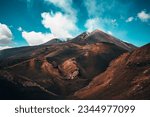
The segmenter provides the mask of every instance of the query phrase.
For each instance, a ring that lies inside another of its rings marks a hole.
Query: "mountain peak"
[[[133,46],[135,45],[129,44],[118,39],[110,35],[109,35],[106,33],[98,29],[94,30],[93,32],[89,33],[90,32],[85,32],[81,34],[70,41],[72,42],[80,44],[84,44],[99,43],[105,42],[108,43],[112,43],[129,51],[131,51],[135,49],[137,47]]]
[[[99,29],[95,29],[95,30],[91,32],[91,34],[98,33],[104,32]]]

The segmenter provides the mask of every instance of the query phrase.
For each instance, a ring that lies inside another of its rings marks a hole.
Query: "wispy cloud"
[[[29,11],[31,9],[33,4],[33,0],[27,0],[27,7]]]
[[[117,3],[117,2],[113,0],[114,1],[110,0],[105,1],[107,0],[103,1],[105,0],[84,0],[84,4],[87,10],[89,17],[97,17],[103,15],[104,12],[110,10],[112,10],[114,8]],[[110,3],[112,4],[107,4]]]
[[[116,19],[102,18],[97,17],[95,18],[91,18],[87,19],[87,20],[84,26],[85,26],[86,29],[90,32],[96,29],[99,29],[105,32],[108,32],[108,27],[111,29],[116,28],[114,27],[118,26],[117,20]]]
[[[113,27],[119,26],[118,25],[117,20],[115,19],[111,19],[111,23]],[[110,19],[106,20],[109,22]]]
[[[85,24],[85,26],[89,32],[91,32],[96,29],[100,29],[100,30],[104,31],[103,26],[103,24],[102,26],[99,18],[91,18],[93,19],[88,19]]]
[[[71,0],[44,0],[47,2],[52,4],[56,7],[61,8],[59,9],[63,10],[64,13],[69,15],[71,19],[72,18],[73,20],[77,18],[76,17],[77,12],[73,7],[73,1]]]
[[[127,24],[128,22],[132,22],[134,19],[134,17],[130,17],[126,20]]]
[[[96,0],[84,0],[84,4],[86,8],[89,16],[89,17],[93,17],[94,15],[97,15],[98,13],[100,14],[103,11],[101,10],[102,8],[99,9],[99,8],[97,8],[98,6],[97,6],[97,1]],[[101,10],[101,12],[98,11]],[[96,6],[97,6],[97,7]]]
[[[88,13],[89,19],[88,18],[84,26],[86,27],[84,28],[88,28],[86,29],[92,31],[93,29],[97,29],[97,28],[103,31],[107,32],[107,31],[112,29],[118,26],[117,20],[108,16],[107,17],[104,15],[106,11],[112,10],[117,3],[115,2],[117,1],[111,1],[95,0],[85,0],[84,3],[84,4],[86,8]],[[108,4],[108,2],[111,2],[111,4]],[[109,26],[109,30],[108,28]]]
[[[35,1],[36,0],[19,0],[25,3],[26,5],[27,10],[30,12],[31,8],[32,8]]]

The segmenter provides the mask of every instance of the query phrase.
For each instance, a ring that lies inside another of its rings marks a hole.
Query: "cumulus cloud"
[[[27,41],[30,46],[39,45],[45,43],[54,38],[56,37],[54,35],[50,33],[46,33],[44,34],[40,32],[33,32],[35,31],[29,32],[23,31],[22,33],[22,37]]]
[[[79,31],[79,29],[76,24],[77,22],[77,10],[73,8],[73,0],[44,0],[47,1],[47,2],[52,4],[56,7],[60,8],[63,12],[62,14],[62,12],[58,12],[54,13],[51,11],[51,13],[46,12],[41,14],[42,18],[43,18],[42,23],[45,27],[51,30],[52,34],[59,38],[71,38],[76,35]]]
[[[45,0],[47,4],[48,3],[52,4],[56,7],[60,8],[61,10],[61,12],[55,12],[54,14],[52,10],[49,14],[49,12],[45,12],[41,14],[42,20],[43,21],[41,21],[44,27],[50,30],[50,32],[49,33],[35,32],[36,31],[27,32],[22,30],[22,29],[20,26],[18,29],[19,31],[23,31],[23,32],[22,33],[23,38],[25,38],[28,43],[33,46],[34,45],[38,45],[46,42],[54,38],[59,38],[63,40],[65,40],[67,38],[71,38],[77,34],[79,30],[77,26],[76,25],[77,20],[76,15],[77,11],[72,7],[72,0]]]
[[[74,32],[78,31],[78,27],[76,25],[76,21],[69,18],[71,17],[66,14],[62,14],[61,12],[57,12],[54,14],[53,12],[49,13],[45,12],[41,14],[42,18],[43,18],[42,23],[46,29],[47,28],[50,29],[52,34],[57,37],[60,38],[72,38]]]
[[[132,22],[134,19],[134,17],[130,17],[126,20],[127,24],[128,22]]]
[[[150,14],[149,13],[145,13],[147,12],[143,10],[144,11],[139,12],[137,15],[139,19],[143,22],[147,22],[150,18]]]
[[[0,45],[9,44],[12,40],[13,36],[11,31],[7,25],[5,24],[1,24],[0,22]]]
[[[54,14],[53,12],[49,13],[47,12],[45,12],[41,14],[42,20],[43,21],[41,21],[44,27],[49,29],[50,31],[49,33],[45,33],[32,31],[31,32],[23,31],[24,30],[20,27],[17,29],[20,31],[22,31],[22,37],[27,41],[30,46],[39,45],[44,43],[54,38],[58,38],[64,40],[67,38],[72,38],[75,34],[74,32],[78,33],[78,27],[76,25],[76,20],[72,20],[68,14],[62,14],[61,12],[57,12]]]
[[[45,43],[50,40],[55,38],[59,38],[63,40],[65,40],[67,38],[72,38],[74,33],[74,32],[78,31],[78,29],[75,24],[75,21],[69,18],[70,17],[66,14],[62,14],[61,12],[57,12],[54,14],[53,12],[49,13],[45,12],[41,14],[42,19],[42,23],[44,27],[49,29],[52,32],[46,33],[31,31],[32,32],[23,31],[24,30],[20,27],[17,29],[20,31],[22,31],[22,37],[25,39],[30,46],[39,45]]]

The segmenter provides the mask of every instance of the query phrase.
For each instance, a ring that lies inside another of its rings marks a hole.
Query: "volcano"
[[[131,51],[135,49],[136,47],[133,45],[126,42],[124,42],[114,37],[113,36],[103,32],[97,29],[97,30],[94,31],[90,33],[89,32],[85,32],[80,35],[76,37],[72,40],[71,41],[78,44],[89,44],[93,43],[102,42],[111,43],[116,45],[129,51]]]
[[[85,32],[74,38],[70,40],[64,42],[58,39],[54,39],[44,44],[37,46],[22,47],[9,49],[4,50],[0,51],[0,99],[149,99],[150,95],[150,89],[149,85],[150,79],[150,52],[148,51],[150,48],[150,44],[144,46],[140,48],[128,43],[122,41],[114,37],[99,30],[96,30],[90,33]]]

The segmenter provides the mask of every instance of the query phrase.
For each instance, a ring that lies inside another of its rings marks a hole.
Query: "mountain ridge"
[[[136,47],[137,49],[137,47],[133,45],[126,42],[123,42],[123,41],[116,38],[111,35],[108,34],[100,30],[97,29],[92,32],[91,33],[85,32],[71,40],[71,42],[77,43],[80,44],[85,44],[99,42],[106,42],[116,44],[116,45],[121,47],[129,51],[131,51],[135,49]]]

